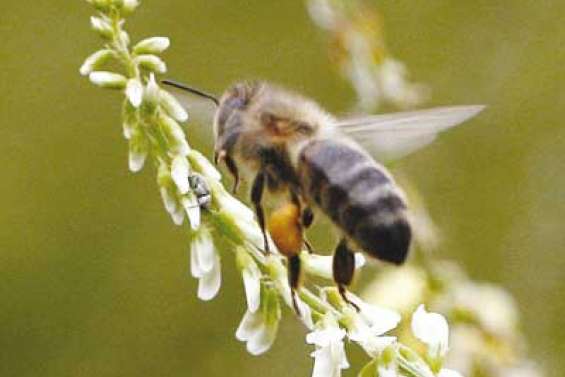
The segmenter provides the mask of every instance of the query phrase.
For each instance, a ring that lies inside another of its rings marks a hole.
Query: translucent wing
[[[337,122],[339,130],[349,136],[362,146],[379,161],[385,162],[401,158],[431,143],[440,132],[457,125],[469,119],[479,113],[485,107],[479,105],[465,106],[441,107],[423,110],[370,116],[341,120]]]
[[[186,110],[189,116],[188,123],[194,123],[202,127],[207,127],[211,132],[214,116],[218,106],[218,100],[212,95],[171,80],[163,80],[162,83],[166,86],[166,90],[176,98]]]

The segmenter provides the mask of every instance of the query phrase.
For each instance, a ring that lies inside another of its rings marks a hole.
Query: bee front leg
[[[253,181],[251,192],[251,200],[255,207],[256,216],[263,236],[264,242],[264,252],[269,255],[270,251],[269,246],[265,225],[265,221],[264,212],[263,208],[261,204],[264,188],[265,178],[265,173],[262,171],[260,171]]]
[[[232,188],[232,192],[235,194],[237,191],[239,187],[239,174],[237,166],[234,160],[229,156],[225,156],[224,159],[226,166],[233,177],[234,179],[234,183]]]
[[[333,257],[333,276],[341,296],[345,302],[351,305],[358,311],[360,310],[358,306],[347,298],[346,293],[346,287],[350,285],[354,276],[355,263],[354,252],[348,248],[346,239],[342,239],[337,247]]]

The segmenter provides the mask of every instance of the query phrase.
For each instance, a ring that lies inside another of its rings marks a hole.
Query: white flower
[[[131,139],[130,137],[129,142],[129,147],[128,164],[130,172],[136,172],[140,171],[143,167],[148,154],[148,144],[142,131],[135,127],[132,131]]]
[[[127,81],[125,93],[129,101],[133,107],[137,108],[141,105],[143,94],[143,86],[138,79],[131,79]]]
[[[164,132],[166,138],[169,144],[170,152],[176,155],[180,155],[185,156],[190,152],[190,148],[186,140],[184,132],[181,126],[174,119],[167,115],[162,112],[159,116],[158,121]]]
[[[98,17],[92,16],[90,19],[91,23],[91,27],[102,36],[106,38],[111,38],[111,37],[113,33],[112,27],[109,22],[107,18]]]
[[[240,201],[232,196],[228,194],[222,194],[218,196],[219,206],[222,210],[226,212],[237,216],[239,220],[256,225],[254,212],[246,206]]]
[[[221,277],[220,258],[215,250],[212,238],[208,230],[201,227],[191,244],[191,275],[199,280],[197,297],[204,301],[210,300],[215,297],[218,292],[221,285]]]
[[[139,54],[155,54],[160,53],[166,50],[170,46],[170,42],[169,38],[165,37],[152,37],[143,40],[136,44],[133,49],[134,53]]]
[[[449,331],[447,322],[444,316],[440,314],[427,312],[424,305],[420,305],[414,313],[412,319],[411,325],[413,334],[420,340],[428,346],[428,353],[433,359],[443,358],[448,350],[448,343]]]
[[[403,267],[386,270],[379,274],[379,277],[367,285],[360,296],[368,302],[377,304],[394,309],[403,313],[410,312],[416,307],[424,293],[427,284],[425,272],[419,268],[412,266],[403,266]],[[390,287],[395,287],[395,289],[390,289]],[[399,295],[397,292],[403,292]]]
[[[206,157],[199,152],[195,150],[190,150],[188,157],[190,160],[192,165],[196,167],[205,177],[212,179],[216,181],[220,181],[222,177],[218,170],[212,165]]]
[[[237,251],[237,260],[242,269],[242,275],[248,308],[248,312],[254,313],[259,309],[260,303],[261,273],[257,265],[244,249],[239,248]]]
[[[178,189],[181,194],[185,194],[190,190],[189,181],[189,173],[190,169],[188,161],[185,157],[181,155],[176,155],[171,164],[171,176]]]
[[[171,216],[174,223],[179,226],[183,224],[185,215],[185,210],[181,207],[183,206],[178,206],[175,210],[175,211],[171,213]]]
[[[143,100],[150,109],[154,109],[158,105],[160,97],[160,90],[156,82],[155,77],[153,73],[151,73],[144,92],[143,93]]]
[[[164,206],[168,213],[171,214],[175,212],[177,208],[177,200],[173,192],[167,187],[160,187],[160,192]]]
[[[515,333],[518,326],[518,313],[516,304],[512,296],[505,290],[492,284],[484,283],[465,282],[455,285],[452,304],[458,309],[468,311],[480,323],[481,327],[490,333],[495,335],[511,337]]]
[[[84,62],[80,68],[80,74],[84,76],[88,75],[97,68],[104,63],[110,59],[115,53],[111,50],[107,49],[103,49],[95,52],[88,57]]]
[[[317,255],[319,254],[301,253],[301,260],[303,263],[305,271],[314,275],[328,279],[333,279],[333,269],[332,265],[333,261],[333,256]],[[355,269],[359,269],[365,265],[366,261],[365,257],[360,253],[355,253]]]
[[[281,316],[280,307],[276,291],[274,289],[263,286],[262,298],[260,308],[254,312],[247,310],[236,332],[236,338],[241,341],[246,342],[246,349],[253,355],[258,355],[263,353],[270,349],[277,335],[279,321]]]
[[[92,83],[96,85],[104,88],[117,89],[123,89],[126,85],[127,80],[125,76],[116,73],[105,71],[94,71],[89,74],[89,79]]]
[[[359,313],[350,309],[347,314],[351,322],[348,335],[350,339],[360,344],[363,349],[372,357],[376,357],[387,347],[396,341],[396,337],[392,336],[382,336],[387,332],[395,328],[401,320],[401,315],[392,310],[368,304],[363,301],[353,294],[348,293],[348,298],[360,308]]]
[[[135,9],[139,4],[139,0],[123,0],[123,8],[121,8],[127,12],[133,12]]]
[[[348,293],[348,298],[359,307],[360,311],[359,314],[370,328],[372,333],[376,335],[381,335],[395,328],[401,320],[401,315],[393,310],[375,305],[368,304],[352,293]]]
[[[176,120],[180,122],[184,122],[188,120],[188,115],[186,111],[183,106],[179,103],[177,99],[165,90],[160,90],[161,98],[161,103],[166,112],[170,115]]]
[[[460,373],[456,371],[451,369],[450,369],[445,368],[441,369],[437,376],[440,377],[463,377]]]
[[[188,195],[181,198],[181,203],[186,213],[190,223],[192,229],[195,230],[200,226],[201,219],[200,206],[198,203],[197,198],[192,194]]]
[[[343,339],[347,333],[344,330],[339,328],[335,320],[330,315],[326,315],[322,322],[323,327],[312,332],[306,336],[306,343],[315,345],[316,349],[311,355],[315,359],[312,377],[341,377],[341,370],[349,368],[349,364],[345,353]]]
[[[160,58],[158,56],[150,54],[143,54],[145,55],[140,55],[135,58],[135,62],[140,66],[148,70],[159,73],[166,73],[167,69],[165,62]]]

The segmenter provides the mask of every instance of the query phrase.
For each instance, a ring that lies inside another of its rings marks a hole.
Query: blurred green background
[[[189,276],[187,230],[175,227],[162,207],[151,168],[136,176],[127,171],[127,148],[121,134],[119,94],[98,90],[77,73],[81,62],[101,44],[87,24],[92,9],[83,1],[54,0],[3,2],[0,18],[0,149],[3,163],[0,190],[0,376],[308,376],[312,370],[302,326],[291,316],[285,315],[275,347],[263,357],[252,357],[233,336],[245,308],[240,281],[230,255],[223,258],[223,284],[220,296],[208,304],[196,300],[196,281]],[[562,124],[565,116],[565,1],[541,1],[407,1],[374,1],[384,16],[389,47],[395,56],[406,62],[415,80],[426,83],[434,90],[430,104],[488,103],[489,109],[474,121],[445,135],[433,146],[396,165],[419,187],[444,236],[441,255],[462,261],[474,278],[501,283],[514,293],[522,308],[524,329],[531,343],[530,352],[553,377],[565,369],[565,293],[565,226],[565,131]],[[171,36],[172,48],[165,56],[171,76],[216,93],[240,78],[264,78],[295,88],[315,98],[334,113],[345,112],[354,101],[354,93],[329,64],[324,37],[309,20],[303,1],[146,0],[127,26],[134,40],[157,34]],[[209,135],[196,129],[189,131],[190,143],[209,152]],[[352,351],[353,367],[344,375],[353,376],[365,358],[359,351]]]

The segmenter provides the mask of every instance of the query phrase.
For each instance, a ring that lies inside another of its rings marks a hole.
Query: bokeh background
[[[34,1],[4,2],[0,14],[0,153],[2,164],[0,186],[0,376],[307,376],[312,368],[301,324],[286,314],[275,347],[263,357],[251,357],[233,336],[245,308],[241,284],[229,254],[224,259],[222,293],[209,304],[196,300],[196,281],[189,276],[187,229],[175,227],[162,207],[151,168],[136,176],[127,171],[127,149],[121,134],[119,94],[98,90],[77,73],[81,62],[101,43],[87,25],[92,9],[83,1]],[[409,66],[413,78],[430,86],[434,93],[427,105],[485,103],[490,107],[476,120],[441,137],[438,143],[394,166],[419,188],[444,237],[438,254],[461,261],[474,278],[504,284],[516,297],[522,309],[523,328],[530,342],[530,353],[552,377],[563,375],[565,344],[565,225],[565,68],[565,1],[535,1],[392,1],[374,1],[384,18],[389,49]],[[240,78],[263,78],[295,88],[315,98],[334,113],[347,112],[356,95],[327,60],[325,38],[309,19],[303,1],[147,0],[128,24],[133,39],[159,34],[171,37],[173,48],[165,55],[171,76],[216,93]],[[192,145],[209,152],[211,144],[207,132],[195,129],[188,131]],[[350,376],[360,369],[365,356],[353,349]]]

